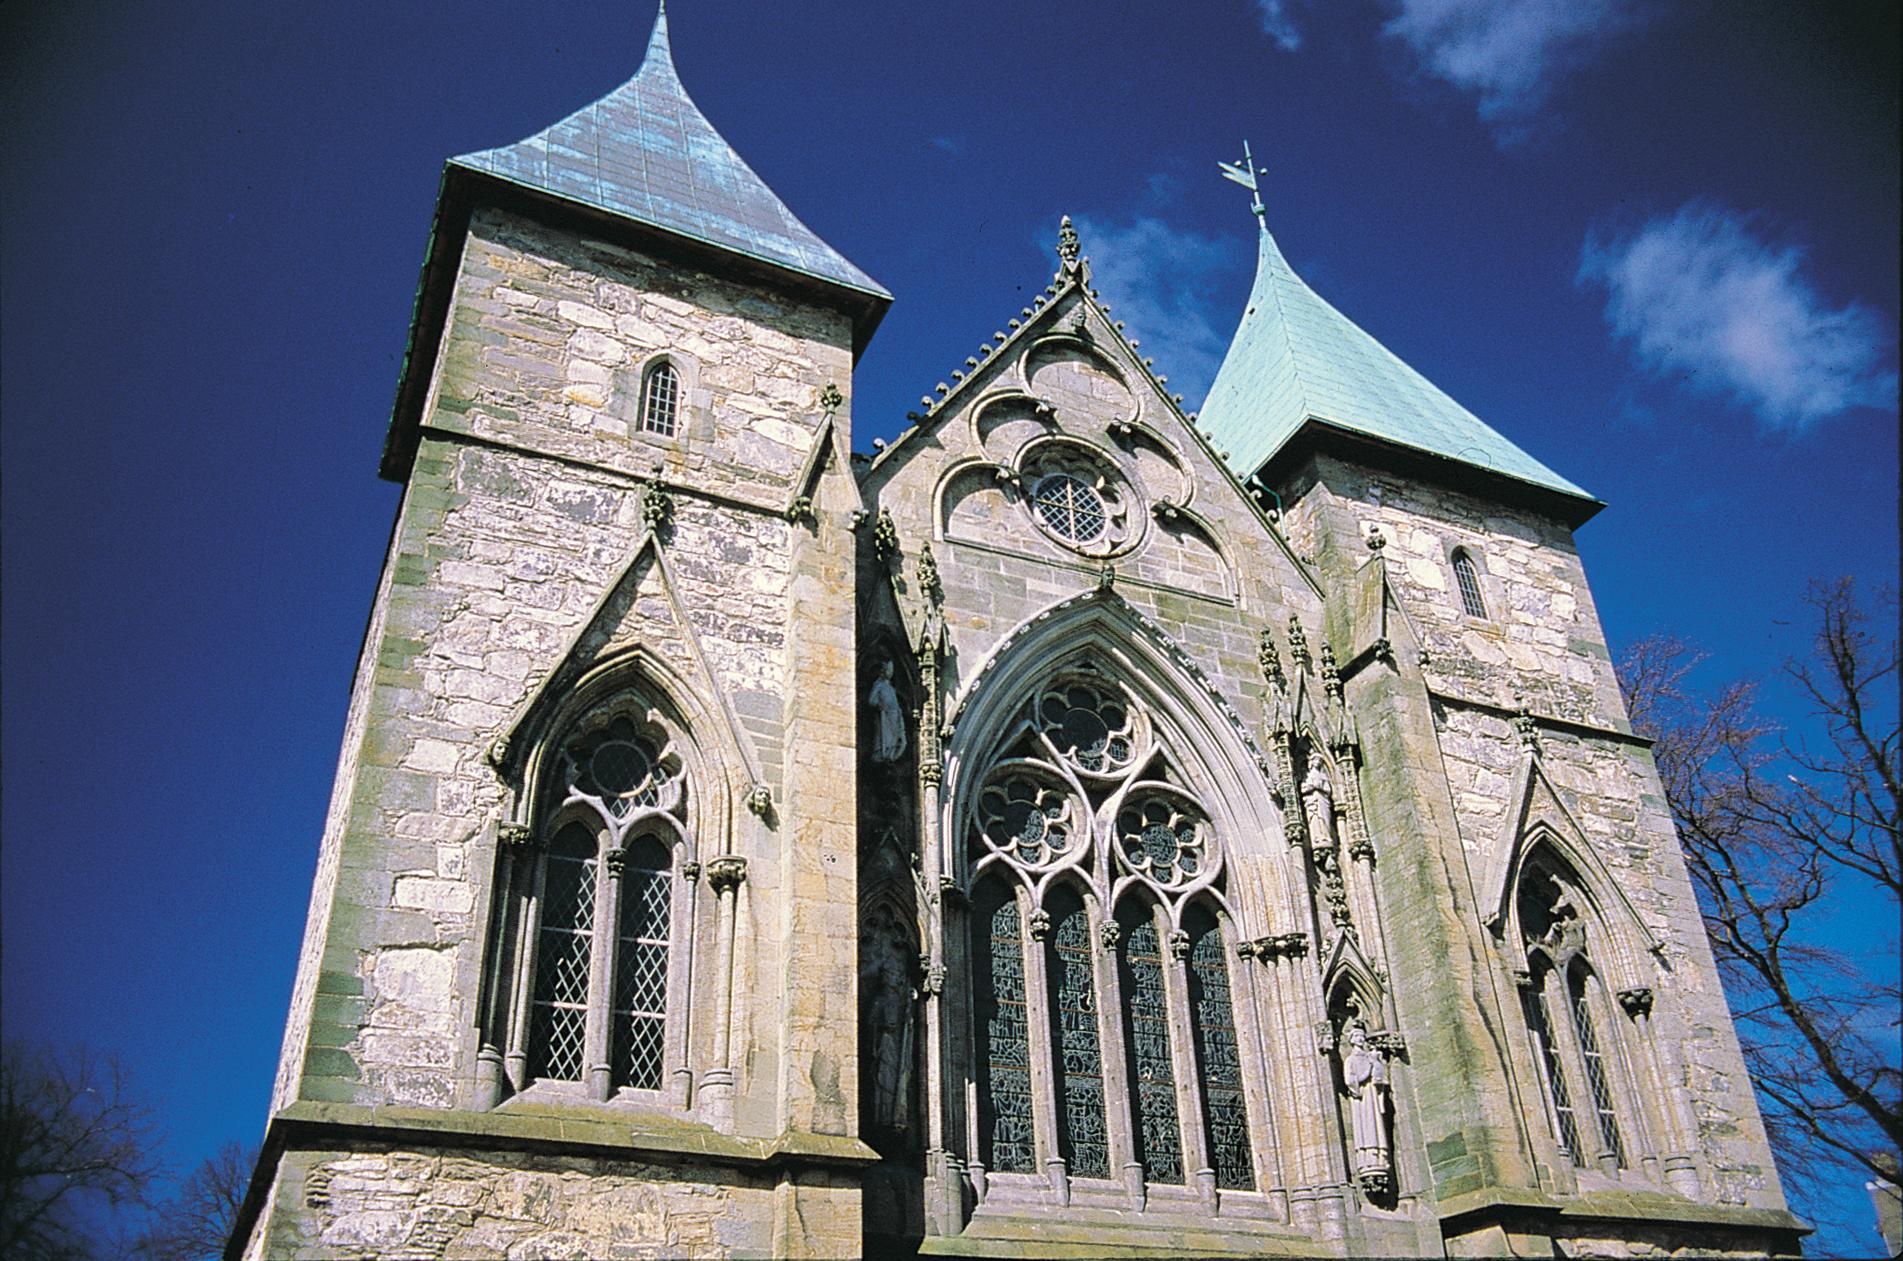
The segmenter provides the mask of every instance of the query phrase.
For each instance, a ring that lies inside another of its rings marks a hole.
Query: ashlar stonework
[[[1306,289],[1265,229],[1254,296],[1203,418],[1192,416],[1094,291],[1084,242],[1063,222],[1049,284],[994,328],[876,456],[853,454],[852,370],[891,298],[806,229],[729,149],[679,87],[663,18],[631,83],[527,141],[449,164],[382,471],[405,487],[357,670],[263,1154],[229,1256],[442,1258],[991,1255],[1750,1256],[1798,1246],[1648,745],[1632,733],[1572,533],[1601,505],[1453,403]]]

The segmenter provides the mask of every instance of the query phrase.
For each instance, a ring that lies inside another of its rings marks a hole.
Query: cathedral
[[[1041,293],[973,336],[974,352],[872,456],[853,451],[853,372],[892,297],[798,220],[713,128],[676,75],[663,13],[633,79],[528,139],[447,162],[380,473],[404,488],[356,673],[264,1145],[230,1258],[1771,1255],[1799,1249],[1647,740],[1633,735],[1572,534],[1603,505],[1439,391],[1311,289],[1282,255],[1257,198],[1255,283],[1205,407],[1191,414],[1093,288],[1087,246],[1065,219]]]

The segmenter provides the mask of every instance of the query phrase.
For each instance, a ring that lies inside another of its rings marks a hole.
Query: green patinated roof
[[[1546,467],[1448,396],[1313,291],[1291,268],[1265,225],[1260,230],[1258,268],[1245,312],[1200,414],[1200,422],[1213,432],[1215,445],[1231,454],[1230,464],[1244,478],[1270,460],[1311,420],[1378,440],[1479,467],[1547,490],[1597,504],[1586,491]]]
[[[891,294],[802,224],[713,127],[689,97],[673,66],[664,3],[658,12],[644,60],[634,77],[596,102],[518,143],[459,156],[450,164],[471,169],[888,300]]]

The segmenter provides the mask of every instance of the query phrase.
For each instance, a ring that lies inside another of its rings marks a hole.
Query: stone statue
[[[1373,1046],[1360,1019],[1351,1021],[1346,1031],[1346,1047],[1342,1055],[1342,1079],[1350,1100],[1354,1174],[1364,1189],[1371,1194],[1384,1194],[1392,1184],[1392,1161],[1388,1117],[1389,1078],[1384,1054]]]
[[[1337,840],[1335,824],[1332,782],[1319,757],[1310,757],[1300,791],[1308,817],[1312,842],[1323,848],[1332,848]]]
[[[898,943],[890,934],[880,934],[874,957],[867,960],[861,977],[862,997],[866,1014],[872,1090],[870,1120],[876,1128],[892,1133],[903,1133],[910,1125],[909,1107],[912,1060],[912,1010],[915,992],[897,955]]]
[[[905,752],[907,741],[904,718],[896,688],[893,683],[894,665],[888,660],[881,664],[878,676],[868,692],[867,703],[873,713],[873,729],[872,758],[875,763],[889,763],[895,761]]]

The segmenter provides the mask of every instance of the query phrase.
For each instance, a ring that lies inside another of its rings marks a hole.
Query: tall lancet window
[[[526,827],[501,866],[499,902],[505,909],[488,974],[482,1057],[502,1070],[485,1079],[484,1090],[493,1103],[503,1090],[543,1089],[601,1099],[676,1090],[685,1102],[686,961],[680,951],[692,905],[684,887],[688,845],[685,768],[667,723],[629,697],[593,711],[531,764],[541,766],[540,821]]]
[[[1457,549],[1452,555],[1452,562],[1463,610],[1468,616],[1483,619],[1487,617],[1487,608],[1482,592],[1478,568],[1470,553],[1463,549]]]
[[[1153,711],[1106,669],[1082,664],[1050,673],[1036,688],[961,798],[973,895],[969,921],[976,1108],[966,1119],[985,1194],[1023,1175],[1028,1194],[1051,1179],[1084,1202],[1183,1211],[1208,1204],[1208,1194],[1243,1194],[1259,1185],[1247,1067],[1241,1055],[1222,835],[1195,773]],[[1192,1174],[1208,1170],[1199,1196],[1183,1194]],[[1173,1195],[1147,1199],[1143,1186],[1178,1188]]]
[[[1612,1173],[1630,1166],[1626,1118],[1639,1115],[1619,1039],[1625,1031],[1614,1019],[1592,959],[1599,925],[1588,916],[1589,906],[1573,875],[1546,855],[1527,865],[1518,892],[1518,915],[1528,966],[1521,999],[1557,1144],[1576,1166]]]

